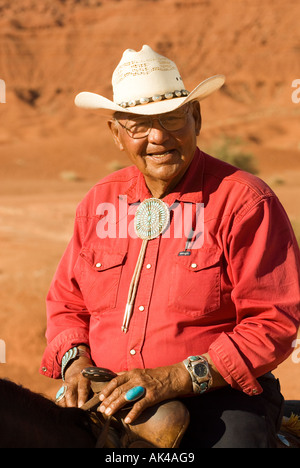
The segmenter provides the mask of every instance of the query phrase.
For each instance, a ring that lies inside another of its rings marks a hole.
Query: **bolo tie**
[[[139,206],[136,212],[134,220],[134,228],[138,237],[142,239],[142,244],[131,281],[123,320],[122,330],[125,334],[128,331],[130,319],[132,314],[136,295],[142,267],[144,261],[147,245],[149,240],[156,238],[166,229],[169,224],[170,218],[170,213],[168,205],[161,200],[156,198],[151,198],[143,201]]]

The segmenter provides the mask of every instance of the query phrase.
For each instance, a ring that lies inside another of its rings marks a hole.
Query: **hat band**
[[[187,90],[183,89],[184,90],[176,90],[173,92],[168,92],[164,94],[160,95],[155,95],[151,97],[146,97],[135,100],[131,100],[127,102],[123,102],[117,105],[124,108],[130,107],[134,107],[138,105],[144,105],[153,102],[158,102],[163,100],[167,100],[179,97],[184,97],[189,95],[189,93]]]

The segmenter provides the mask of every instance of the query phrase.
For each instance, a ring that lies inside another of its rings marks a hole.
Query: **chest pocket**
[[[170,277],[169,299],[168,303],[171,310],[175,309],[189,316],[196,318],[214,311],[220,307],[220,264],[221,250],[216,248],[206,249],[191,249],[191,256],[175,256]]]
[[[79,281],[81,290],[87,309],[92,313],[99,314],[104,311],[115,308],[117,299],[120,280],[121,276],[122,268],[126,258],[126,251],[121,251],[82,249],[79,259],[80,265],[80,277]]]

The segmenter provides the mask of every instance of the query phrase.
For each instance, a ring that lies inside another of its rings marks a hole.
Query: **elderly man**
[[[290,355],[299,324],[299,250],[289,221],[275,194],[259,179],[207,155],[196,146],[201,126],[200,101],[224,84],[224,75],[214,76],[201,83],[190,93],[186,90],[176,64],[144,45],[141,51],[126,50],[113,75],[114,101],[92,93],[82,92],[76,98],[76,105],[109,117],[109,127],[117,147],[128,155],[132,165],[101,180],[78,206],[73,237],[60,263],[47,298],[48,310],[47,345],[40,372],[52,378],[64,378],[64,388],[59,394],[60,405],[80,406],[88,399],[89,383],[80,372],[85,367],[94,365],[111,369],[118,375],[107,384],[100,396],[100,412],[113,415],[129,401],[134,402],[124,421],[132,424],[146,408],[169,399],[181,399],[189,410],[192,420],[182,442],[182,447],[273,447],[282,408],[282,398],[277,381],[270,372]]]

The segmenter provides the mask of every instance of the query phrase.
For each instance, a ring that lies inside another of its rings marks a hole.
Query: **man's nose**
[[[153,119],[152,123],[152,127],[149,133],[148,138],[148,142],[156,144],[160,144],[165,141],[169,138],[169,132],[166,130],[164,128],[160,123],[158,119]]]

